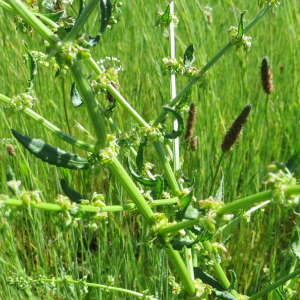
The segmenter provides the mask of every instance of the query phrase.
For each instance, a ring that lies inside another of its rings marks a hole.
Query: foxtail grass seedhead
[[[230,150],[238,139],[246,121],[251,109],[251,104],[247,104],[243,109],[239,116],[238,116],[232,124],[225,136],[223,142],[221,146],[223,152],[226,152]]]
[[[185,139],[187,139],[191,138],[193,134],[194,128],[197,112],[197,108],[195,102],[192,102],[190,106],[189,114],[187,124],[186,130]]]
[[[272,93],[274,89],[273,80],[273,76],[272,71],[269,64],[269,60],[268,57],[264,57],[262,61],[261,71],[261,75],[262,85],[265,92],[265,93],[270,94]]]
[[[190,142],[192,152],[193,151],[197,150],[197,143],[198,139],[196,135],[195,137],[192,138]]]
[[[11,156],[16,156],[15,149],[13,145],[12,144],[8,144],[7,147],[7,153]]]

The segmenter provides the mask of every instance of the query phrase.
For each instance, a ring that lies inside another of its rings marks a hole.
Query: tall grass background
[[[198,136],[198,149],[192,153],[183,145],[181,155],[185,160],[182,166],[185,174],[191,175],[194,170],[199,170],[194,194],[198,200],[207,198],[220,155],[222,138],[233,120],[247,103],[252,104],[252,111],[239,141],[221,163],[221,170],[214,187],[214,194],[224,173],[224,202],[229,203],[239,198],[264,190],[263,179],[271,162],[287,162],[297,144],[299,131],[299,99],[300,13],[299,4],[295,1],[283,1],[274,14],[267,14],[247,35],[254,37],[250,53],[237,52],[232,48],[206,73],[207,87],[195,86],[191,98],[197,105],[197,120],[194,134]],[[110,213],[107,222],[103,221],[96,233],[84,227],[84,222],[79,221],[77,228],[66,228],[61,217],[55,213],[2,208],[0,224],[0,299],[133,299],[126,295],[90,288],[88,294],[81,294],[79,287],[65,283],[58,285],[55,293],[50,289],[33,286],[20,290],[7,284],[8,277],[45,274],[49,277],[63,277],[69,274],[74,280],[87,275],[89,282],[106,284],[109,274],[115,278],[115,286],[140,291],[149,289],[150,293],[161,299],[176,299],[168,290],[167,277],[174,273],[163,250],[152,248],[147,243],[147,226],[137,215],[128,213]],[[99,45],[91,51],[95,61],[111,55],[120,59],[125,71],[119,74],[120,92],[147,122],[155,119],[162,106],[170,101],[169,78],[162,75],[162,58],[169,56],[169,43],[160,30],[154,27],[157,10],[165,10],[167,1],[129,1],[124,1],[122,18],[112,31],[105,32]],[[291,261],[286,250],[291,236],[295,215],[274,205],[253,215],[250,222],[243,219],[214,239],[220,242],[233,233],[221,266],[226,270],[233,269],[237,273],[239,293],[251,295],[268,284],[268,279],[273,281],[288,273]],[[92,172],[62,171],[33,157],[15,142],[17,157],[7,155],[4,139],[12,138],[9,128],[13,128],[32,137],[39,138],[56,147],[73,152],[72,147],[51,134],[20,112],[7,120],[9,127],[1,115],[0,130],[0,175],[0,193],[9,194],[5,177],[6,168],[10,166],[26,190],[41,190],[45,202],[54,203],[57,194],[62,193],[59,182],[62,176],[67,177],[76,189],[89,200],[93,192],[106,194],[106,205],[126,203],[127,196],[107,170],[101,170],[99,175]],[[182,1],[175,2],[175,10],[180,21],[176,31],[176,57],[182,56],[187,46],[193,41],[196,57],[195,66],[203,66],[228,42],[227,31],[231,25],[237,26],[241,12],[247,9],[245,24],[251,21],[259,11],[256,1]],[[63,130],[88,142],[93,142],[76,127],[75,119],[93,134],[85,109],[73,109],[69,97],[72,81],[69,74],[65,79],[54,78],[54,69],[41,67],[35,81],[35,91],[40,102],[33,109]],[[28,67],[23,61],[24,48],[21,41],[26,40],[32,50],[44,51],[43,40],[35,34],[31,37],[16,31],[12,14],[0,10],[0,41],[1,53],[0,66],[1,74],[0,91],[9,97],[27,89]],[[270,96],[268,101],[262,89],[259,70],[263,56],[268,56],[272,67],[275,90]],[[135,124],[122,108],[118,106],[112,118],[124,132],[131,132]],[[98,29],[99,12],[94,12],[86,28],[87,34],[94,35]],[[155,163],[155,174],[162,172],[153,152],[150,147],[146,154],[146,160]],[[212,24],[208,23],[204,11],[206,5],[212,7]],[[188,79],[177,77],[177,91],[185,85]],[[97,96],[98,101],[105,107],[109,104],[104,96]],[[69,12],[75,16],[77,9],[75,5]],[[79,155],[84,156],[82,150],[74,149]],[[85,67],[86,74],[92,71]],[[66,115],[71,126],[67,126]],[[0,109],[5,114],[3,104]],[[270,294],[269,299],[276,295]]]

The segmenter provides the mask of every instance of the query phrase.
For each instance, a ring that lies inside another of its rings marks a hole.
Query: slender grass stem
[[[191,79],[177,95],[168,105],[171,107],[175,106],[175,105],[190,88],[222,57],[232,46],[232,42],[229,42],[202,68],[200,72],[193,77]],[[271,8],[272,4],[270,2],[270,4],[263,8],[257,16],[245,27],[244,31],[245,33],[251,29]],[[153,126],[157,126],[165,117],[167,113],[163,110],[161,114],[158,117],[153,124]]]
[[[64,42],[69,43],[67,42],[71,42],[76,39],[80,32],[83,28],[89,17],[95,9],[96,5],[100,3],[100,0],[91,0],[85,8],[80,15],[80,17],[76,20],[75,24],[65,39]]]
[[[214,185],[219,169],[225,153],[223,151],[222,154],[219,160],[216,171],[215,172],[213,180],[211,186],[208,196],[211,196]]]
[[[59,38],[48,28],[24,5],[22,1],[18,0],[7,0],[7,1],[17,14],[18,14],[24,19],[26,23],[30,25],[40,36],[51,44],[55,43],[59,41]]]
[[[137,297],[143,299],[145,299],[145,295],[144,294],[133,291],[127,289],[110,286],[99,284],[94,283],[90,283],[84,282],[84,285],[88,287],[91,287],[103,289],[111,291],[119,292]],[[42,278],[43,282],[58,283],[66,282],[72,284],[80,284],[82,283],[78,280],[74,280],[66,278],[64,279],[46,279]],[[152,298],[151,296],[151,299],[155,300],[159,300],[156,298]],[[33,280],[33,282],[39,282],[34,280]]]
[[[300,269],[297,269],[297,270],[291,273],[284,277],[267,287],[262,290],[249,298],[247,299],[250,300],[255,300],[260,298],[267,294],[273,290],[277,288],[283,284],[287,281],[297,276],[298,275],[300,275]]]
[[[96,152],[94,148],[94,145],[86,143],[75,138],[71,136],[64,132],[60,129],[44,118],[29,108],[23,108],[22,112],[39,123],[45,128],[63,140],[69,143],[74,146],[93,153],[97,153]],[[11,105],[10,100],[11,102],[11,99],[2,94],[0,94],[0,101],[10,106]]]

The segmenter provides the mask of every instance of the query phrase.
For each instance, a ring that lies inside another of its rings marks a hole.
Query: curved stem
[[[203,67],[199,73],[194,76],[168,105],[172,108],[192,86],[194,84],[204,75],[206,71],[214,65],[232,46],[231,42],[229,42]],[[244,31],[245,33],[251,29],[271,8],[272,7],[272,3],[270,3],[270,4],[263,8],[257,16],[245,27]],[[165,117],[167,113],[163,110],[162,112],[153,124],[153,126],[157,126]]]

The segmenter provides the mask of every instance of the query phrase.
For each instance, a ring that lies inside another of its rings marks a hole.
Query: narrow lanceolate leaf
[[[98,44],[102,33],[106,30],[107,26],[111,16],[112,10],[112,5],[111,0],[102,0],[100,1],[101,13],[101,26],[99,32],[96,37],[90,37],[90,39],[89,46],[90,46],[94,47],[97,43]]]
[[[184,66],[185,68],[189,68],[193,63],[195,61],[195,57],[193,53],[194,53],[194,48],[193,43],[191,43],[186,50],[184,54]]]
[[[241,39],[243,37],[244,31],[243,18],[246,11],[244,11],[241,15],[240,24],[239,22],[238,28],[238,32],[236,37],[237,39]]]
[[[11,166],[7,167],[6,172],[6,178],[7,182],[12,180],[16,180],[15,174],[14,173],[11,167],[9,167]]]
[[[283,287],[282,284],[279,288],[275,288],[275,292],[278,300],[286,300],[286,298],[280,290],[281,289],[282,291]],[[268,280],[270,285],[272,285],[274,282],[270,280]]]
[[[162,193],[164,189],[164,181],[162,177],[158,175],[157,177],[156,175],[156,182],[157,182],[154,189],[152,190],[150,194],[153,199],[154,200],[155,200],[159,199],[162,194]]]
[[[169,112],[177,119],[178,125],[178,130],[173,130],[172,133],[169,133],[165,132],[164,135],[165,137],[170,139],[174,139],[180,136],[184,130],[185,126],[184,125],[183,119],[179,112],[172,108],[168,106],[164,106],[163,109]]]
[[[70,187],[67,184],[65,180],[66,179],[60,179],[61,186],[64,192],[70,200],[78,204],[80,204],[84,198],[81,194]]]
[[[55,12],[55,13],[44,14],[42,15],[53,21],[54,22],[58,22],[63,16],[65,12],[63,9],[62,11]]]
[[[77,89],[76,90],[76,85],[75,81],[72,85],[71,90],[71,94],[70,94],[72,106],[76,108],[79,107],[84,104]]]
[[[213,294],[217,297],[221,299],[228,300],[238,300],[238,299],[228,292],[213,291]]]
[[[77,20],[79,18],[86,5],[85,2],[85,0],[80,0],[79,3],[79,10]]]
[[[136,181],[137,181],[142,184],[146,186],[156,186],[157,182],[157,180],[149,179],[144,178],[138,175],[133,169],[131,165],[130,158],[128,155],[127,161],[128,169],[130,173]]]
[[[161,17],[161,18],[164,22],[168,21],[170,14],[170,6],[169,3],[164,13]]]
[[[87,159],[79,157],[78,155],[70,153],[64,151],[59,148],[55,148],[51,146],[43,141],[39,139],[35,139],[11,129],[12,132],[15,137],[27,150],[38,158],[45,162],[49,163],[49,164],[70,169],[89,169],[89,164]]]
[[[298,257],[300,260],[300,242],[299,231],[297,230],[296,229],[293,233],[291,243],[291,249],[294,255]]]
[[[30,74],[30,78],[28,80],[28,86],[27,91],[32,89],[33,87],[33,81],[34,77],[37,73],[38,66],[35,58],[32,54],[26,42],[24,41],[23,40],[23,44],[28,55],[28,61]]]
[[[179,110],[183,108],[186,104],[192,93],[193,87],[193,85],[182,97],[180,101],[176,107],[177,110]]]
[[[224,291],[224,289],[217,280],[213,278],[213,277],[202,270],[198,267],[194,267],[194,276],[196,280],[198,278],[202,280],[202,282],[209,285],[213,288],[219,291]]]

